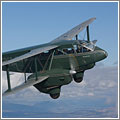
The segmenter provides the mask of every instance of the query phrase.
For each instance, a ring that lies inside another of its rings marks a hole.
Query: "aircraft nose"
[[[108,56],[108,53],[104,50],[98,50],[100,51],[96,51],[95,58],[95,60],[96,62],[104,59]]]
[[[102,51],[105,57],[105,59],[108,55],[108,53],[104,50]]]

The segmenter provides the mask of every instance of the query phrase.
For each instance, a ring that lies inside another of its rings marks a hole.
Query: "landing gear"
[[[83,78],[84,77],[80,77],[78,78],[74,78],[74,81],[78,83],[82,82]]]
[[[59,98],[60,94],[61,93],[58,93],[54,94],[50,94],[50,97],[54,99],[55,99]]]

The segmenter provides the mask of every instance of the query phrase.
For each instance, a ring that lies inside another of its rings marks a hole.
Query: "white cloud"
[[[117,61],[112,64],[114,65],[118,65],[118,61]]]
[[[97,95],[102,94],[103,94],[104,96],[105,92],[108,92],[115,89],[113,88],[116,88],[116,90],[115,92],[117,93],[117,86],[118,82],[117,75],[118,77],[117,72],[117,67],[96,67],[94,68],[89,70],[85,72],[83,83],[76,84],[78,83],[73,82],[67,86],[63,88],[65,89],[63,90],[64,94],[68,94],[65,96],[69,95],[68,93],[75,95],[76,93],[76,97],[78,94],[79,96],[88,95],[89,91],[90,92]]]
[[[94,96],[94,93],[90,92],[89,91],[88,96]]]
[[[15,86],[21,84],[19,83],[23,81],[22,76],[22,74],[18,73],[12,73],[14,72],[10,73],[11,74],[10,77],[11,86],[12,88],[15,87]],[[3,91],[7,89],[8,85],[7,87],[7,81],[6,72],[2,72],[2,89]]]

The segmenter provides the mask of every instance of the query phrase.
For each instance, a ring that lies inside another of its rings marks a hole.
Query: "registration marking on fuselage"
[[[90,55],[87,55],[83,56],[83,58],[87,58],[91,56]]]

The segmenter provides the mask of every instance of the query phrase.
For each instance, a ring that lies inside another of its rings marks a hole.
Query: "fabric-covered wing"
[[[74,37],[79,33],[86,27],[96,19],[97,18],[92,18],[86,21],[81,24],[78,25],[72,29],[60,36],[52,41],[51,43],[55,43],[60,41],[63,40],[72,40],[73,36]]]
[[[36,79],[31,79],[27,80],[27,82],[20,85],[14,88],[9,91],[8,90],[3,93],[3,96],[8,96],[6,95],[14,94],[19,91],[25,88],[32,86],[45,80],[50,76],[41,76],[43,77],[39,77],[37,81]]]
[[[20,56],[4,62],[3,61],[2,66],[6,65],[17,62],[18,61],[31,57],[39,54],[46,51],[59,47],[55,45],[52,45],[50,46],[39,48],[32,50],[29,52]]]

